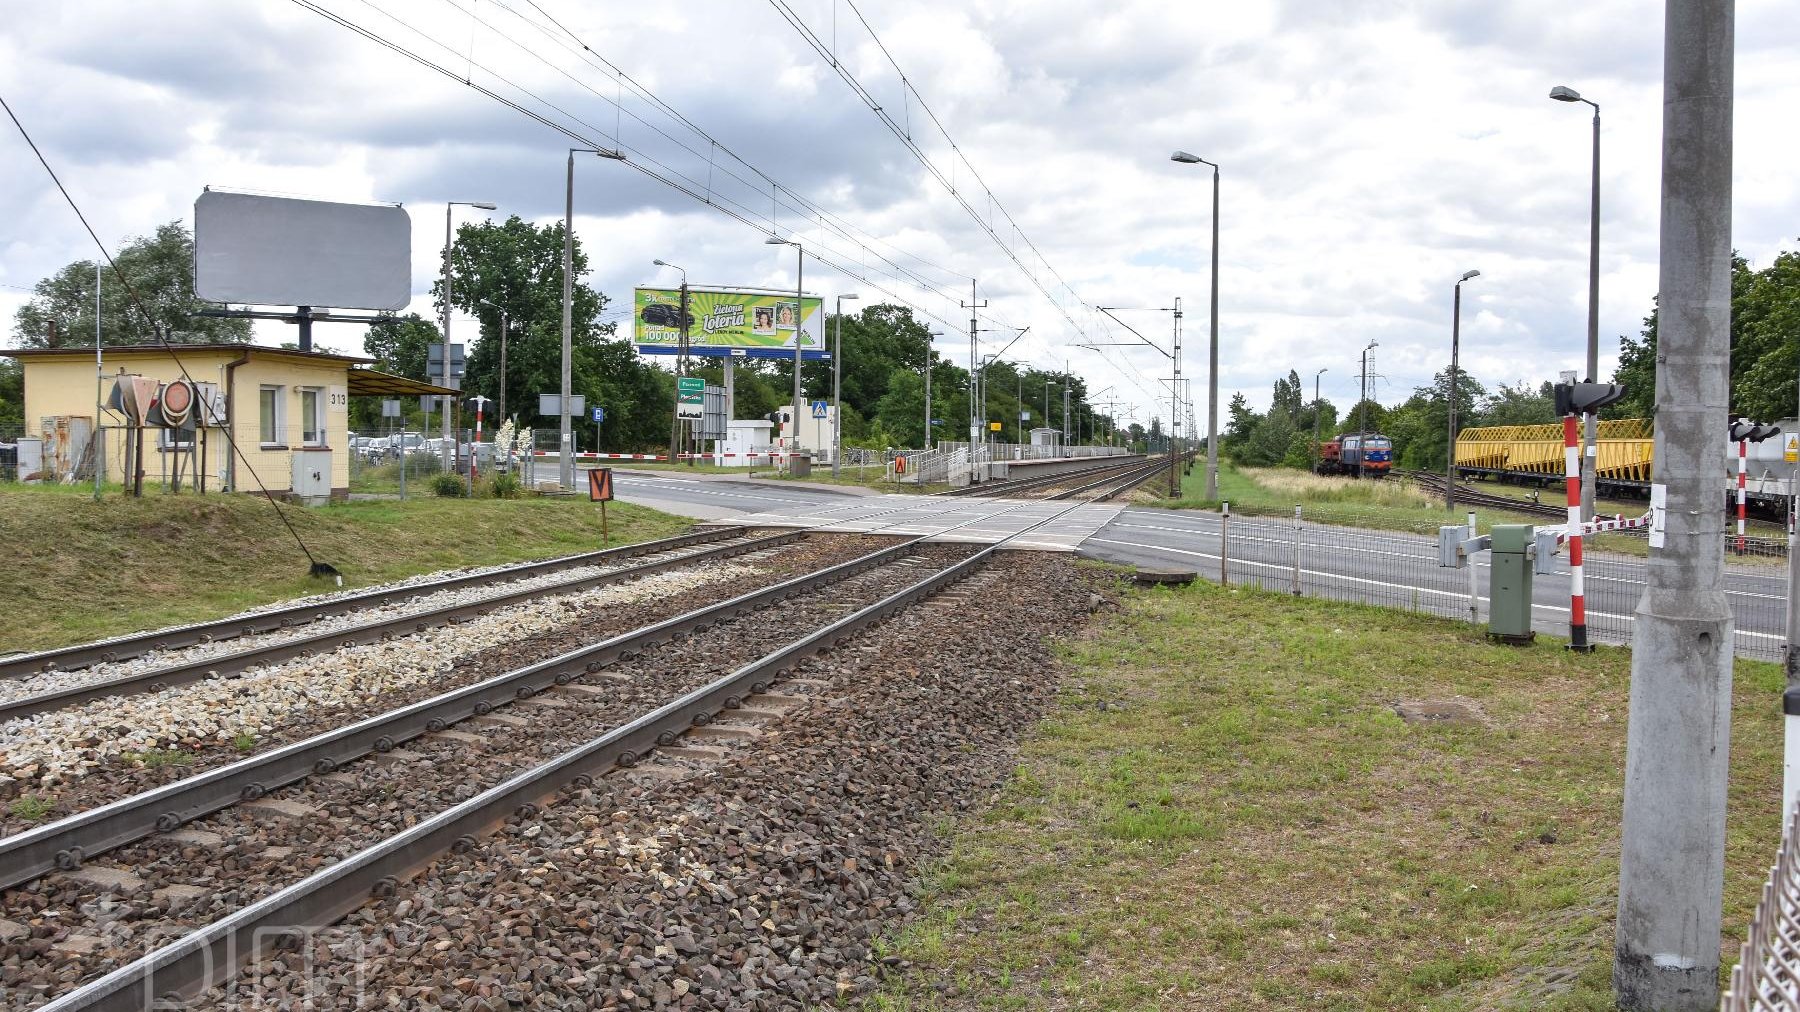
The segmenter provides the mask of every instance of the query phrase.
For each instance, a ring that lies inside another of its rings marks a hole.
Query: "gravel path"
[[[768,652],[806,628],[821,626],[969,553],[968,546],[923,546],[924,563],[888,565],[653,649],[571,686],[524,701],[380,755],[192,823],[183,830],[103,855],[75,874],[49,876],[4,894],[1,931],[0,956],[0,996],[14,1007],[29,1007],[172,936],[220,916],[584,741],[625,720]],[[564,629],[562,649],[591,641],[584,629]]]
[[[441,591],[339,615],[333,615],[287,628],[164,650],[154,650],[127,660],[97,663],[84,668],[47,672],[16,679],[0,679],[0,700],[9,701],[104,682],[210,658],[447,607],[475,602],[502,594],[540,588],[625,570],[649,561],[683,557],[743,539],[674,549],[609,564],[578,567],[496,584],[479,585]],[[508,567],[490,567],[486,569],[444,571],[394,583],[352,591],[277,602],[230,618],[241,618],[299,604],[320,603],[354,594],[422,585],[448,578],[500,571]]]
[[[232,679],[209,680],[153,694],[111,698],[0,725],[0,774],[19,779],[17,791],[54,802],[57,819],[340,726],[375,712],[383,712],[565,652],[571,643],[596,641],[865,554],[890,542],[847,535],[816,536],[761,552],[556,599],[522,604],[456,626],[270,666]],[[9,810],[0,814],[0,832],[9,835],[36,825]],[[545,628],[538,636],[517,640],[521,626],[507,618],[517,612],[526,613],[525,624]],[[578,640],[552,634],[579,628]],[[465,638],[474,632],[481,641],[468,650]],[[340,660],[352,656],[363,659],[354,669]],[[255,735],[253,744],[235,739],[245,733]]]
[[[856,1003],[889,967],[874,954],[874,939],[898,931],[915,912],[912,895],[920,865],[942,850],[931,826],[985,801],[1010,769],[1017,737],[1039,717],[1056,691],[1058,665],[1051,646],[1103,603],[1101,579],[1061,557],[1009,552],[989,565],[989,578],[912,609],[796,670],[795,677],[823,683],[776,688],[781,693],[813,688],[815,701],[714,761],[667,760],[608,777],[526,822],[513,821],[468,853],[444,856],[418,879],[317,936],[310,951],[266,961],[231,989],[209,991],[204,1007],[223,1008],[252,995],[261,1007],[297,1009],[308,994],[318,1007],[421,1009],[797,1009]]]

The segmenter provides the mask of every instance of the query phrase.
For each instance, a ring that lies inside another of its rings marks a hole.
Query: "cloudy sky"
[[[905,299],[946,333],[937,347],[966,364],[968,278],[977,279],[987,351],[1032,327],[1008,355],[1044,367],[1064,361],[1147,416],[1168,365],[1155,350],[1080,347],[1125,339],[1087,306],[1186,306],[1186,371],[1204,397],[1211,174],[1167,159],[1179,147],[1223,165],[1220,388],[1264,405],[1276,377],[1325,368],[1324,395],[1345,406],[1355,398],[1358,351],[1373,339],[1381,399],[1395,403],[1448,361],[1452,283],[1466,269],[1483,273],[1465,287],[1463,364],[1488,384],[1551,378],[1584,356],[1590,122],[1587,107],[1548,101],[1550,87],[1566,83],[1603,105],[1602,366],[1609,372],[1619,333],[1636,334],[1656,288],[1663,5],[1645,0],[1476,3],[1335,0],[1252,2],[1012,0],[690,0],[677,4],[512,0],[312,0],[312,4],[449,71],[441,74],[290,0],[73,0],[10,5],[0,39],[0,88],[110,245],[182,217],[204,185],[405,204],[413,218],[414,309],[427,314],[446,200],[487,201],[541,223],[562,215],[565,149],[581,143],[623,148],[627,164],[588,158],[577,165],[576,224],[596,267],[589,283],[618,298],[636,284],[675,281],[649,261],[679,262],[696,284],[792,285],[794,253],[761,243],[768,230],[800,238],[826,262],[807,262],[808,290]],[[1800,236],[1800,80],[1791,71],[1800,33],[1790,0],[1739,2],[1734,244],[1761,266]],[[0,147],[0,311],[8,321],[37,279],[94,250],[9,123]],[[1125,319],[1162,341],[1167,315],[1138,311]],[[324,327],[321,343],[353,350],[359,329]],[[463,83],[465,78],[563,127],[562,133]]]

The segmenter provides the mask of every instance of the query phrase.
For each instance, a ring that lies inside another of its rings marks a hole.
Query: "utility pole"
[[[1447,450],[1445,495],[1446,511],[1454,511],[1455,448],[1457,414],[1458,362],[1460,338],[1460,294],[1462,284],[1480,275],[1479,270],[1471,270],[1464,273],[1454,287],[1452,356],[1449,375],[1447,423]]]
[[[1634,620],[1613,983],[1619,1006],[1630,1012],[1711,1011],[1718,1003],[1734,620],[1723,590],[1723,543],[1719,502],[1719,435],[1727,418],[1730,344],[1734,0],[1665,0],[1658,353],[1654,458],[1665,505],[1653,519],[1645,590]]]
[[[931,379],[934,353],[932,343],[935,337],[941,334],[936,331],[928,331],[925,347],[925,362],[924,366],[925,384],[925,406],[923,451],[930,451],[933,445],[932,434],[932,414]]]
[[[969,329],[971,386],[970,421],[971,463],[974,458],[975,446],[983,441],[983,426],[980,420],[979,409],[973,389],[977,372],[978,324],[977,310],[988,306],[988,300],[976,301],[976,280],[971,278],[971,297],[968,303],[962,303],[960,307],[969,309],[971,313]]]
[[[1062,385],[1063,391],[1062,436],[1064,444],[1067,445],[1069,438],[1069,422],[1070,400],[1072,385],[1069,369],[1069,363],[1065,359],[1065,370],[1064,381]]]
[[[1314,407],[1315,419],[1313,449],[1313,457],[1316,465],[1319,457],[1320,435],[1320,425],[1322,417],[1322,402],[1320,396],[1320,379],[1323,373],[1329,370],[1327,366],[1316,371],[1315,376],[1315,394]]]
[[[1783,698],[1784,728],[1784,774],[1781,812],[1784,821],[1793,810],[1796,798],[1800,793],[1800,565],[1794,565],[1791,560],[1788,569],[1786,643],[1784,648],[1785,688]],[[1800,559],[1800,457],[1791,472],[1788,526],[1788,559]]]
[[[1181,324],[1182,318],[1181,297],[1175,296],[1173,305],[1172,356],[1172,375],[1171,392],[1172,402],[1169,459],[1169,499],[1179,498],[1180,483],[1177,456],[1182,402],[1181,351]]]

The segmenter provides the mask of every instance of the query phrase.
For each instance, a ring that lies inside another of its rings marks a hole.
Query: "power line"
[[[129,300],[150,326],[152,336],[170,356],[184,380],[198,389],[196,382],[152,315],[143,304],[129,277],[122,271],[29,133],[1,95],[0,104],[43,167],[111,268],[115,276],[125,287]],[[315,576],[339,576],[336,568],[317,560],[292,524],[285,511],[264,485],[248,458],[238,446],[232,431],[233,425],[220,426],[231,450],[242,462],[261,492],[308,560],[311,574]]]

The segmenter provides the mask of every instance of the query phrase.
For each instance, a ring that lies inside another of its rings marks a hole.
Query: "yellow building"
[[[92,475],[92,454],[97,451],[108,480],[126,483],[132,460],[140,459],[145,484],[168,483],[210,491],[256,491],[260,488],[313,501],[348,497],[351,451],[347,424],[350,397],[454,393],[433,385],[364,368],[371,358],[245,345],[122,346],[104,349],[98,364],[92,347],[0,350],[23,366],[25,436],[42,440],[40,474],[47,480],[66,480],[77,473]],[[121,376],[165,383],[182,378],[183,371],[200,387],[193,432],[147,427],[139,454],[125,413],[107,404]],[[100,439],[92,439],[98,403]]]

